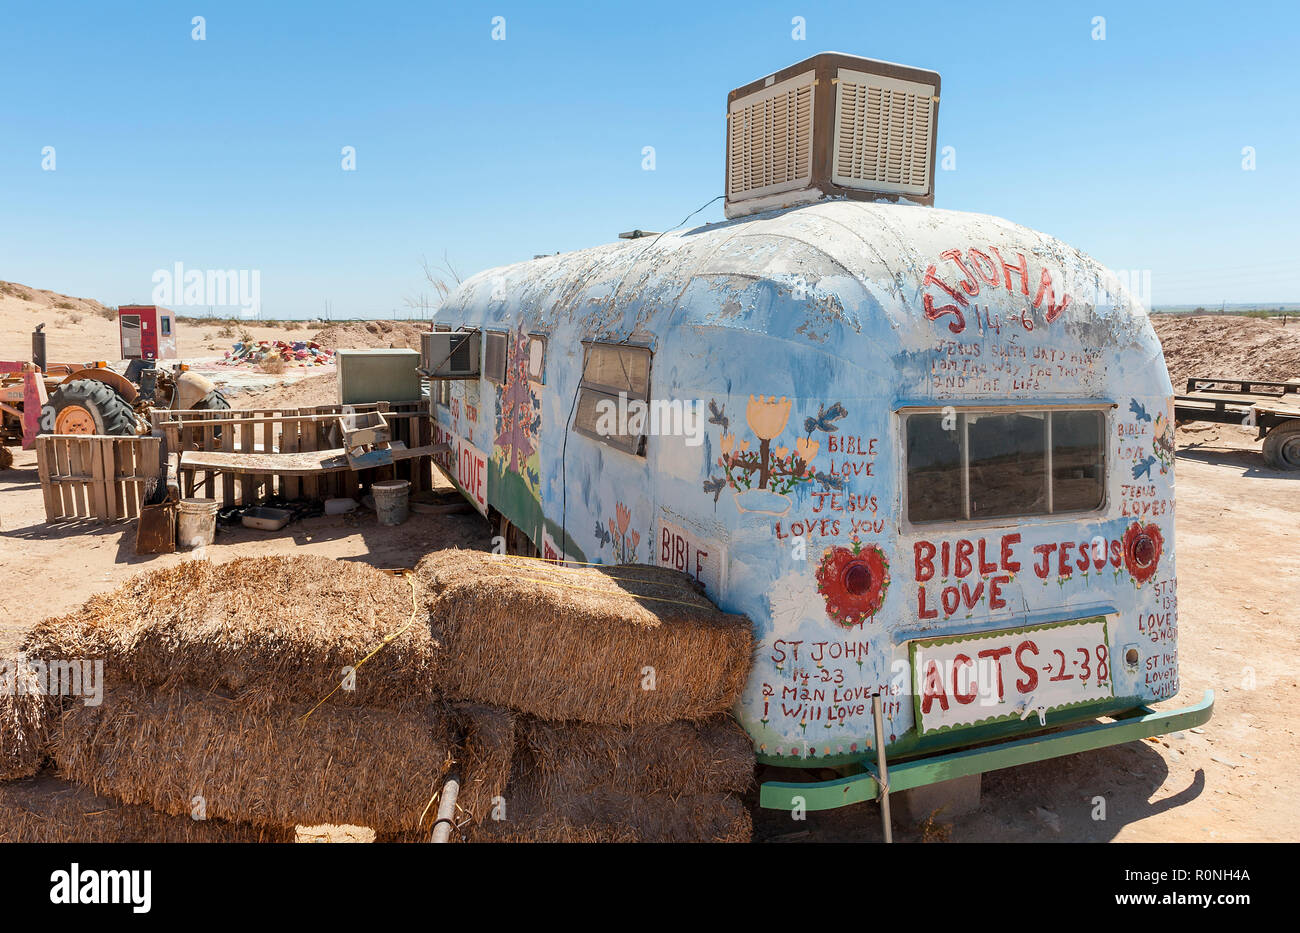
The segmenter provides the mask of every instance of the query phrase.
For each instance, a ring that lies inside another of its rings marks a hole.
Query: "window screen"
[[[1013,411],[909,414],[905,420],[905,448],[907,468],[908,520],[914,523],[973,520],[1092,511],[1101,507],[1104,500],[1105,455],[1105,417],[1101,410],[1062,410],[1058,411]]]
[[[499,332],[487,332],[486,338],[484,373],[488,379],[499,384],[504,384],[505,380],[507,361],[507,334]]]
[[[648,403],[651,354],[648,349],[618,345],[589,344],[586,348],[582,381],[577,402],[574,425],[578,431],[594,439],[639,456],[645,456],[645,423],[638,424],[629,404],[635,400]]]

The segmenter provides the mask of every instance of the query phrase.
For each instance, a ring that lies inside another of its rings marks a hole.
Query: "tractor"
[[[155,360],[131,359],[124,375],[110,368],[106,361],[79,363],[47,363],[45,359],[45,336],[42,323],[34,330],[32,362],[0,362],[0,469],[8,468],[13,459],[6,445],[19,444],[26,450],[32,447],[37,434],[135,435],[149,432],[148,410],[156,408],[173,409],[230,409],[227,400],[212,382],[178,363],[169,370],[156,367]]]

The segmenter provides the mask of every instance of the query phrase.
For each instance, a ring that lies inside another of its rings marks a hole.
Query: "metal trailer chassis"
[[[838,779],[816,782],[765,782],[760,787],[759,805],[764,808],[779,810],[827,810],[880,799],[887,805],[887,794],[996,770],[1102,748],[1196,727],[1208,721],[1213,714],[1214,694],[1208,689],[1200,703],[1180,709],[1157,711],[1145,705],[1119,714],[1110,722],[1094,722],[1079,727],[925,757],[887,762],[887,780],[881,781],[877,763],[870,756],[842,769],[847,773]]]

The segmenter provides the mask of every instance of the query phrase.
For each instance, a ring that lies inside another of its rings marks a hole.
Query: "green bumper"
[[[1207,690],[1200,704],[1176,710],[1155,711],[1143,706],[1130,716],[1110,722],[1095,723],[1079,728],[930,757],[888,763],[890,793],[976,774],[1106,747],[1191,728],[1207,722],[1213,714],[1214,692]],[[835,780],[809,783],[764,782],[760,789],[760,806],[767,809],[793,810],[798,802],[804,810],[828,810],[877,799],[879,786],[873,761],[862,759],[863,772]]]

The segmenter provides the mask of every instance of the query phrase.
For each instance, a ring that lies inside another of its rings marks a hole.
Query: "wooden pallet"
[[[47,522],[93,519],[105,523],[136,518],[146,494],[146,482],[161,480],[162,438],[85,435],[39,435],[36,439],[38,473],[42,488]]]
[[[195,452],[237,454],[248,459],[236,468],[221,469],[228,459],[220,457],[192,457],[178,465],[181,496],[201,496],[218,499],[221,509],[250,504],[272,497],[319,499],[334,497],[358,497],[372,480],[390,478],[409,480],[412,493],[432,487],[430,457],[421,455],[373,470],[333,469],[275,469],[280,464],[291,466],[290,461],[276,459],[289,454],[336,454],[342,440],[338,420],[344,406],[334,405],[308,408],[199,411],[156,411],[151,415],[155,431],[166,438],[169,453]],[[433,430],[426,401],[350,406],[355,412],[382,411],[391,429],[392,438],[413,450],[431,445]]]

